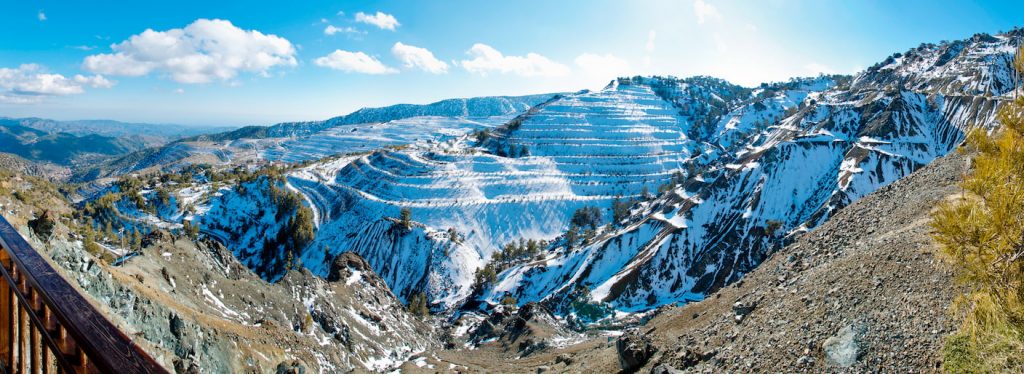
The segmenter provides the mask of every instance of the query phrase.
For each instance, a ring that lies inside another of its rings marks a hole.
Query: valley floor
[[[867,372],[934,372],[942,365],[939,350],[947,336],[955,331],[957,318],[949,313],[949,306],[958,292],[950,269],[936,258],[930,237],[929,214],[938,201],[960,197],[957,183],[967,170],[968,158],[953,153],[845,208],[820,227],[782,249],[739,282],[709,296],[706,300],[679,307],[666,307],[638,330],[650,338],[657,351],[637,372],[811,372],[834,371]],[[621,369],[615,339],[601,336],[566,348],[549,350],[522,358],[494,343],[474,350],[440,351],[414,365],[411,361],[402,367],[403,372],[419,372],[431,366],[440,369],[454,364],[475,371],[508,372],[616,372]]]

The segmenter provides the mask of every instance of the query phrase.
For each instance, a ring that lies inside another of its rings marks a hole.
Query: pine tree
[[[942,204],[933,215],[934,238],[940,247],[941,256],[956,269],[959,281],[972,291],[954,304],[967,315],[957,334],[950,337],[943,349],[943,367],[950,372],[1024,372],[1024,300],[1024,98],[1017,98],[1002,105],[997,118],[1002,127],[991,135],[979,129],[968,134],[967,147],[974,154],[971,173],[962,184],[964,198]],[[1024,63],[1019,56],[1014,63],[1019,71],[1024,71]]]
[[[407,307],[408,311],[414,315],[420,316],[424,316],[429,315],[430,310],[428,305],[428,301],[426,296],[423,292],[419,292],[410,296]]]
[[[497,280],[497,272],[494,267],[493,263],[489,263],[476,271],[475,278],[476,284],[483,288],[489,287],[492,284]]]
[[[612,201],[613,224],[617,225],[629,216],[631,203],[630,201],[624,201],[617,197]]]
[[[530,239],[527,243],[527,253],[531,256],[536,255],[539,251],[540,250],[538,242],[533,239]]]
[[[407,208],[402,208],[400,211],[400,223],[407,231],[412,229],[411,214],[411,210]]]
[[[105,226],[104,233],[106,240],[110,241],[114,241],[115,236],[113,231],[111,222],[109,221],[110,220],[106,221]]]
[[[142,236],[138,230],[134,229],[133,228],[131,236],[132,240],[131,248],[134,250],[141,250],[142,248]]]
[[[508,294],[507,294],[501,299],[501,304],[507,307],[514,307],[516,306],[518,302],[516,298]]]
[[[566,243],[567,247],[572,248],[575,244],[578,239],[578,232],[579,228],[575,225],[572,225],[566,233]]]
[[[96,256],[100,256],[102,251],[102,250],[99,246],[95,241],[95,232],[91,226],[86,226],[83,230],[82,234],[83,238],[83,249],[87,252]]]

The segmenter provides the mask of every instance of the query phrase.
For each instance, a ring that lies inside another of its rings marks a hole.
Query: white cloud
[[[654,51],[656,46],[655,43],[656,38],[657,34],[655,30],[651,29],[653,30],[649,30],[646,45],[645,43],[645,48],[647,52],[652,52]]]
[[[16,68],[0,68],[0,101],[12,103],[32,103],[40,101],[45,97],[70,95],[83,93],[86,86],[96,88],[110,88],[115,83],[99,75],[88,76],[78,75],[69,78],[59,74],[48,73],[43,67],[35,64],[24,64]]]
[[[390,74],[399,72],[395,69],[387,66],[377,59],[362,52],[353,52],[341,50],[336,50],[326,56],[320,57],[314,60],[314,63],[319,66],[351,73],[376,74]]]
[[[472,59],[459,62],[463,68],[472,73],[486,75],[491,72],[511,73],[526,77],[541,76],[563,76],[569,74],[569,68],[536,53],[529,53],[525,56],[505,56],[500,52],[492,47],[481,43],[475,43],[467,53]]]
[[[266,75],[271,68],[278,66],[296,66],[295,48],[288,40],[274,35],[267,35],[255,30],[244,30],[233,25],[230,21],[199,19],[183,28],[164,31],[147,30],[111,47],[115,53],[87,56],[82,65],[85,69],[96,73],[127,76],[141,76],[156,71],[167,73],[174,81],[182,83],[205,83],[218,80],[225,81],[235,78],[239,72],[248,72]]]
[[[701,0],[694,0],[694,12],[697,18],[699,24],[703,24],[708,19],[720,19],[721,16],[716,7]]]
[[[43,10],[39,10],[37,16],[38,20],[41,21],[46,21],[47,19],[47,18]]]
[[[176,94],[184,94],[185,92],[186,91],[182,88],[178,88],[173,91]]]
[[[427,49],[404,44],[400,42],[396,42],[391,50],[392,54],[407,68],[416,68],[434,74],[440,74],[447,73],[448,64],[438,59]]]
[[[372,15],[361,12],[356,13],[355,17],[355,21],[376,26],[381,29],[385,29],[394,31],[396,27],[401,25],[394,16],[379,11]]]
[[[361,32],[359,30],[352,27],[336,27],[332,25],[327,25],[323,31],[325,35],[333,36],[338,33],[351,34],[356,34]]]
[[[73,80],[77,83],[83,85],[87,85],[94,88],[109,88],[113,87],[114,83],[100,75],[85,76],[78,74],[73,77]]]

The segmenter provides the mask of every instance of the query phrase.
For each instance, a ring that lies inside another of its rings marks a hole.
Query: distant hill
[[[49,119],[31,117],[27,118],[16,118],[0,117],[0,125],[16,125],[51,133],[65,133],[78,136],[93,135],[101,135],[111,137],[127,137],[144,143],[148,146],[161,145],[182,138],[204,134],[229,131],[235,128],[230,126],[194,126],[175,124],[130,123],[110,120],[83,120],[61,121]]]
[[[424,105],[412,104],[400,104],[377,108],[363,108],[349,114],[320,121],[296,122],[286,122],[267,127],[263,126],[248,126],[232,131],[216,134],[197,136],[191,140],[227,141],[248,138],[266,138],[310,135],[322,130],[341,125],[383,122],[414,117],[429,116],[473,118],[489,117],[514,114],[524,111],[554,96],[554,94],[539,94],[520,96],[498,96],[448,99]]]
[[[30,161],[49,162],[64,166],[80,165],[123,155],[150,147],[160,146],[181,138],[209,132],[224,131],[230,127],[205,127],[168,124],[152,124],[128,123],[106,120],[60,121],[38,118],[14,118],[0,117],[0,152],[12,154]]]

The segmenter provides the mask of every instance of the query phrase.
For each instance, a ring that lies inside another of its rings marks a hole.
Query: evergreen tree
[[[612,201],[613,224],[617,225],[629,216],[631,203],[630,201],[624,201],[617,197]]]
[[[407,230],[412,230],[411,214],[411,210],[407,208],[402,208],[400,211],[400,224]]]
[[[157,196],[161,206],[168,206],[170,203],[170,195],[169,191],[165,188],[161,188],[157,190]]]
[[[573,225],[581,227],[588,226],[592,229],[596,229],[601,221],[601,213],[600,208],[594,207],[584,207],[576,210],[573,215],[571,221]]]
[[[461,241],[460,236],[457,231],[454,227],[451,227],[447,230],[449,242],[450,241],[454,243],[458,243]]]
[[[131,248],[134,250],[141,250],[142,248],[142,237],[141,233],[137,230],[133,228],[131,236],[132,240]]]
[[[933,215],[934,237],[940,248],[942,257],[956,269],[959,281],[971,291],[954,303],[966,316],[959,332],[948,339],[943,351],[945,370],[951,372],[1024,372],[1024,254],[1024,98],[1017,98],[1001,107],[997,118],[1002,127],[991,136],[979,128],[968,135],[967,146],[974,154],[971,174],[962,184],[964,195],[962,199],[943,203]],[[1015,62],[1018,71],[1024,71],[1024,62],[1018,57]]]
[[[428,305],[428,301],[426,296],[423,292],[419,292],[410,296],[407,307],[408,311],[414,315],[420,316],[424,316],[429,315],[430,310]]]
[[[193,240],[197,239],[200,231],[200,228],[198,224],[194,224],[191,220],[183,220],[182,223],[183,224],[182,233],[187,237]]]
[[[571,225],[569,230],[566,233],[566,243],[567,247],[572,248],[575,244],[578,239],[578,232],[579,228],[575,225]]]
[[[482,268],[478,269],[475,275],[476,284],[484,288],[488,287],[492,284],[497,280],[497,272],[493,264],[489,263]]]
[[[95,241],[95,233],[91,226],[87,226],[82,230],[83,242],[83,248],[87,252],[96,256],[100,255],[102,250],[99,246]]]
[[[113,241],[115,237],[114,231],[113,231],[111,222],[108,219],[105,224],[104,234],[107,241]]]

